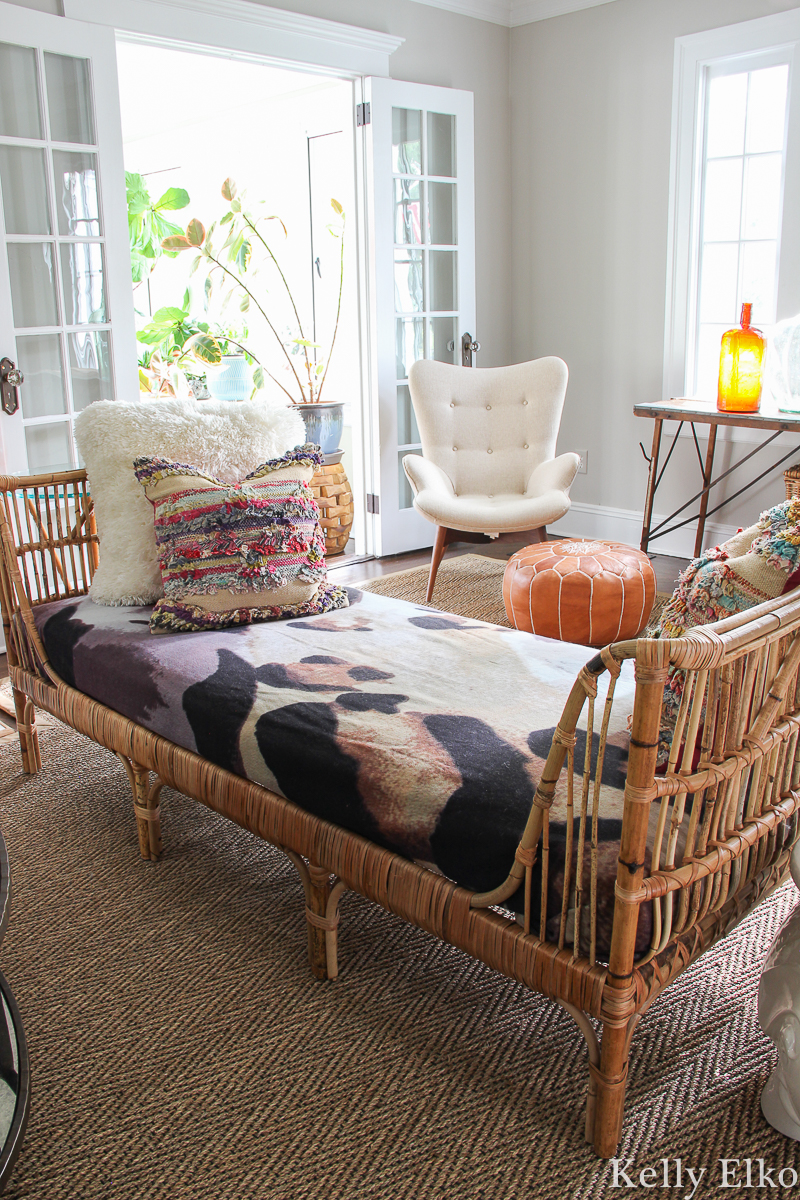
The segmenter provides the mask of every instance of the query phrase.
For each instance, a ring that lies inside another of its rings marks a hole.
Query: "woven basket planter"
[[[320,522],[324,533],[327,556],[332,556],[343,553],[349,538],[354,516],[354,505],[350,485],[342,463],[326,464],[313,476],[310,486],[320,510]]]
[[[787,468],[784,472],[786,495],[786,499],[789,500],[800,497],[800,463]]]

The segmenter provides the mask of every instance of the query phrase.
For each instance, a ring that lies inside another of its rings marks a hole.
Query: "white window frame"
[[[702,192],[704,136],[704,106],[709,72],[723,66],[733,68],[737,58],[743,71],[785,60],[789,66],[789,94],[784,171],[783,215],[800,212],[800,8],[781,13],[676,39],[674,65],[663,389],[663,400],[684,396],[695,331],[698,270],[700,203]],[[782,220],[779,232],[779,283],[776,306],[778,321],[800,311],[800,229],[800,223]],[[753,433],[737,430],[735,440],[749,440]]]

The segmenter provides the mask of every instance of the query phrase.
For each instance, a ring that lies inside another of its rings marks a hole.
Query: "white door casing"
[[[403,454],[419,450],[419,437],[407,387],[407,370],[413,360],[425,357],[461,364],[461,336],[467,331],[475,337],[474,125],[472,92],[373,77],[364,80],[364,100],[369,106],[369,122],[364,124],[364,180],[369,256],[369,295],[371,420],[368,424],[373,475],[372,493],[380,510],[372,515],[372,551],[380,556],[432,545],[435,527],[413,508],[411,491],[402,468]]]
[[[15,360],[25,374],[16,415],[0,414],[0,452],[6,473],[44,472],[77,464],[72,432],[73,414],[95,398],[138,398],[135,333],[114,34],[111,30],[0,3],[0,60],[5,60],[0,96],[0,354]]]

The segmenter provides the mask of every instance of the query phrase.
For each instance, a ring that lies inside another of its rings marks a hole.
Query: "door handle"
[[[0,360],[0,403],[4,412],[8,415],[12,415],[19,409],[19,387],[24,381],[24,375],[10,358],[6,357]]]
[[[466,331],[462,337],[461,341],[462,351],[462,365],[468,367],[473,367],[473,354],[480,350],[480,343],[473,340],[472,335]]]

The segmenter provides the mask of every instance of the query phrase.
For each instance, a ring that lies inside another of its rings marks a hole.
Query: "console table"
[[[714,402],[679,398],[663,402],[647,402],[634,405],[634,415],[655,420],[641,539],[641,549],[646,552],[649,542],[697,520],[697,530],[694,554],[696,558],[701,553],[706,519],[735,498],[745,493],[769,473],[798,453],[798,447],[794,447],[731,496],[709,509],[709,494],[714,487],[775,440],[783,432],[800,433],[800,414],[759,412],[750,414],[718,411]],[[702,480],[702,489],[652,528],[654,499],[684,423],[690,424]],[[713,470],[718,426],[732,426],[762,430],[769,434],[752,451],[714,479]],[[679,423],[663,465],[659,468],[663,424],[665,420]],[[701,454],[696,429],[697,424],[708,425],[708,443],[705,458]],[[699,511],[674,523],[676,518],[699,500]]]

